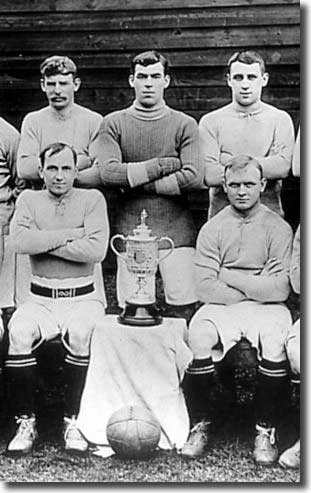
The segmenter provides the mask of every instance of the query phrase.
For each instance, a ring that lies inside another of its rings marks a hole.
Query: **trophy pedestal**
[[[157,307],[156,303],[153,303],[144,305],[140,305],[132,303],[126,302],[126,305],[122,313],[118,317],[118,322],[125,325],[140,326],[149,326],[160,325],[162,322],[161,310]]]

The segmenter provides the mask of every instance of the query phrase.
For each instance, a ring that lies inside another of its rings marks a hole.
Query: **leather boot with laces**
[[[38,436],[36,426],[36,421],[35,416],[25,416],[23,415],[15,418],[17,425],[19,425],[16,433],[14,437],[8,445],[7,450],[8,453],[25,454],[29,453],[32,449],[35,442]]]
[[[185,456],[189,458],[194,458],[198,457],[202,455],[208,443],[209,435],[210,421],[202,420],[194,425],[190,431],[189,437],[188,437],[187,441],[180,451],[181,455]]]
[[[268,428],[257,424],[256,427],[257,434],[255,439],[253,455],[255,462],[259,465],[272,465],[277,460],[278,456],[278,448],[276,442],[276,430],[272,427]]]
[[[289,468],[299,469],[300,467],[300,440],[296,440],[298,441],[291,447],[284,451],[281,455],[279,459],[279,463],[282,467]]]
[[[65,450],[69,452],[76,453],[83,453],[87,451],[88,447],[88,443],[83,436],[79,429],[78,429],[75,416],[70,417],[64,417],[64,434]]]

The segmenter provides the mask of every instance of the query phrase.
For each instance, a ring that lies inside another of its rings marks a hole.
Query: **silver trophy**
[[[132,295],[126,301],[125,309],[119,317],[119,321],[124,324],[146,326],[161,324],[162,320],[159,309],[156,304],[155,291],[155,276],[157,269],[159,263],[172,253],[174,246],[173,240],[168,237],[161,237],[159,240],[156,236],[152,236],[151,231],[146,224],[147,213],[144,209],[141,213],[141,223],[134,229],[133,234],[126,237],[121,234],[117,234],[112,237],[110,243],[113,252],[125,262],[128,270],[135,278]],[[159,244],[165,241],[169,244],[169,250],[160,259],[159,254]],[[117,239],[121,240],[126,244],[126,248],[125,252],[120,252],[116,249],[114,244]]]

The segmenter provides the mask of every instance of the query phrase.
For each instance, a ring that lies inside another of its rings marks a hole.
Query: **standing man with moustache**
[[[195,289],[193,261],[196,231],[187,200],[187,192],[200,187],[202,180],[202,168],[199,157],[198,129],[195,120],[191,117],[166,105],[163,92],[169,87],[170,81],[167,59],[155,50],[137,54],[132,61],[129,82],[135,93],[135,99],[132,105],[127,108],[107,115],[102,122],[97,139],[96,162],[91,168],[79,172],[77,181],[80,186],[93,186],[104,185],[118,190],[118,209],[116,213],[116,231],[126,236],[132,233],[138,222],[143,208],[148,212],[148,225],[156,237],[167,236],[173,239],[175,246],[174,252],[159,265],[163,282],[166,302],[166,315],[189,319],[193,313],[197,300]],[[131,292],[134,283],[123,262],[118,259],[117,288],[118,306],[123,307]],[[160,258],[164,251],[160,250]]]
[[[228,200],[222,188],[225,165],[229,160],[237,155],[246,154],[253,157],[261,164],[264,176],[268,181],[262,197],[262,203],[280,215],[284,215],[281,200],[282,179],[287,177],[290,169],[294,143],[294,130],[291,118],[286,112],[263,102],[261,98],[263,88],[267,86],[269,78],[263,58],[254,50],[234,53],[228,61],[227,81],[232,93],[232,102],[225,106],[203,116],[199,124],[201,152],[204,165],[204,184],[210,188],[210,201],[208,217],[211,218],[228,204]]]
[[[41,109],[27,114],[22,122],[20,143],[18,148],[17,167],[18,176],[30,182],[33,189],[41,189],[42,183],[39,172],[40,160],[40,153],[49,145],[56,142],[63,142],[73,147],[77,153],[77,167],[79,171],[89,167],[94,163],[93,144],[102,120],[101,115],[76,103],[75,96],[81,85],[81,81],[78,76],[76,64],[68,56],[51,56],[43,61],[40,68],[41,77],[40,82],[42,91],[46,94],[48,105]],[[96,288],[101,296],[105,301],[105,294],[101,264],[97,264],[96,269]],[[28,260],[18,255],[20,268],[23,272],[23,279],[28,283],[30,272]]]

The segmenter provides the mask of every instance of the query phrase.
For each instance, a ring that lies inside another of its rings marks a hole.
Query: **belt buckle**
[[[56,299],[61,298],[69,298],[73,296],[72,291],[74,290],[71,288],[67,288],[69,289],[55,289],[55,297]]]

